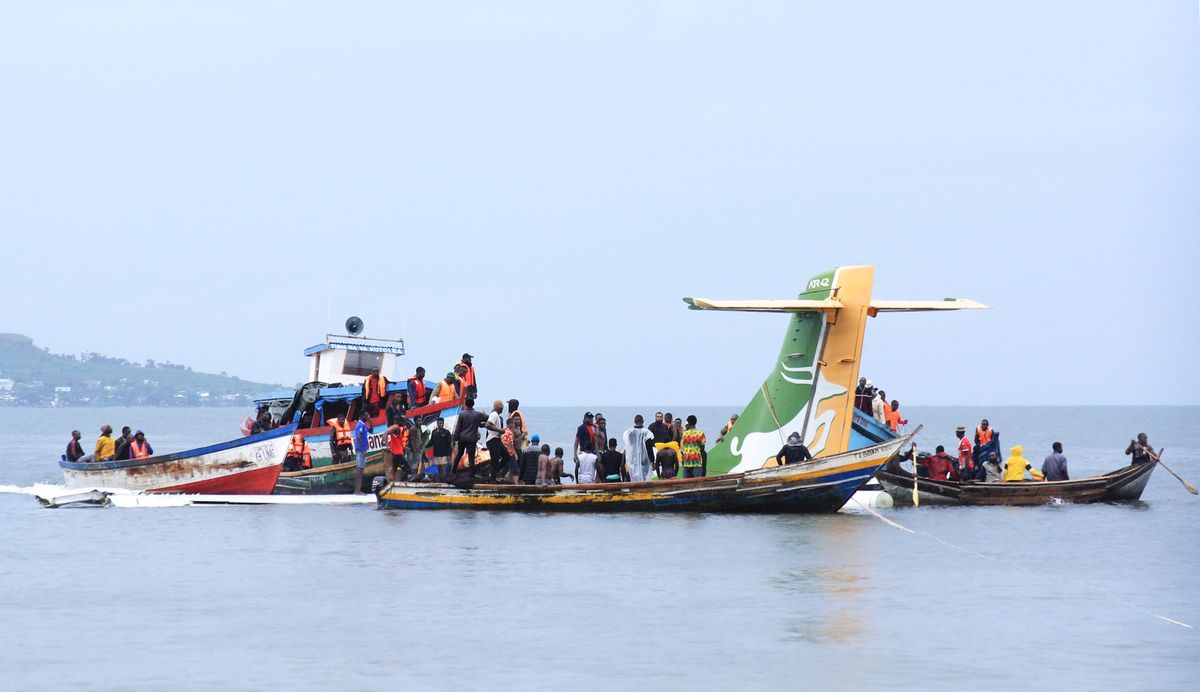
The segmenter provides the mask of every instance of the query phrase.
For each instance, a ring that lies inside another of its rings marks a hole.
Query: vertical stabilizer
[[[775,464],[774,458],[792,432],[800,433],[814,456],[827,456],[847,451],[849,446],[855,393],[866,321],[870,305],[874,268],[869,266],[843,267],[812,277],[799,297],[802,307],[790,309],[788,329],[773,370],[753,396],[731,431],[709,452],[708,469],[710,474],[749,470]],[[693,303],[693,308],[722,309],[714,306]]]

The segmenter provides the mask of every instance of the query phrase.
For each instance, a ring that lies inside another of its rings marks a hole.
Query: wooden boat
[[[868,428],[879,427],[855,418],[854,398],[866,320],[884,312],[947,310],[987,307],[968,300],[922,301],[872,301],[874,267],[839,267],[812,277],[796,300],[717,301],[695,298],[684,298],[691,309],[783,313],[789,315],[788,327],[775,366],[725,436],[708,451],[707,468],[711,476],[703,478],[583,485],[480,485],[470,480],[457,486],[445,484],[391,483],[377,492],[380,509],[513,509],[601,511],[835,512],[911,438]],[[816,459],[779,468],[775,460],[781,446],[795,433]]]
[[[272,431],[177,453],[152,456],[143,459],[84,463],[60,461],[66,485],[72,488],[120,488],[140,491],[232,495],[271,493],[278,478],[293,428],[288,426]]]
[[[987,482],[972,481],[964,482],[923,478],[916,479],[919,503],[965,505],[1042,505],[1057,502],[1084,503],[1130,501],[1138,501],[1157,463],[1147,463],[1124,467],[1099,476],[1067,481]],[[884,489],[899,504],[912,504],[913,475],[893,462],[886,470],[881,470],[875,475]]]
[[[437,483],[392,483],[378,494],[378,506],[383,509],[509,509],[532,511],[679,512],[808,513],[836,511],[888,460],[910,439],[911,435],[863,449],[794,464],[700,478],[621,483],[609,483],[555,486],[479,484],[463,487]]]

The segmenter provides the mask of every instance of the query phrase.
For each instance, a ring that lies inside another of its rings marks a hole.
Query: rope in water
[[[982,558],[990,561],[1004,563],[1029,574],[1033,574],[1032,570],[1008,559],[991,556],[950,543],[935,535],[915,531],[883,516],[870,507],[863,504],[856,499],[850,498],[861,508],[890,526],[914,535],[919,535],[933,540],[955,550]],[[1099,587],[1090,587],[1107,596],[1116,602],[1157,618],[1168,623],[1188,629],[1195,629],[1191,625],[1151,611],[1118,597],[1107,590]]]

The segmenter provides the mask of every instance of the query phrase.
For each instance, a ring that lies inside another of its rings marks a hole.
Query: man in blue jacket
[[[363,476],[366,464],[366,457],[371,429],[368,423],[369,417],[365,410],[360,415],[354,430],[353,438],[357,461],[355,476],[355,494],[363,494]]]

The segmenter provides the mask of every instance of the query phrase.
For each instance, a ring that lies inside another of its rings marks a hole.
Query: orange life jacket
[[[130,458],[133,459],[149,458],[149,444],[144,441],[139,444],[135,438],[129,442]]]
[[[408,379],[408,382],[412,388],[413,392],[413,401],[409,401],[410,407],[418,407],[424,405],[426,398],[426,386],[424,380],[420,378],[413,377]]]
[[[386,390],[388,383],[386,377],[381,375],[377,377],[372,373],[363,383],[363,397],[369,401],[376,401],[381,400],[386,397]]]
[[[399,433],[393,433],[389,440],[389,449],[393,455],[403,455],[408,441],[409,433],[408,429],[404,427],[400,427]]]
[[[456,371],[459,365],[465,368],[465,372],[460,376],[460,380],[464,389],[469,386],[475,386],[475,372],[473,366],[461,361],[460,361],[452,368]]]
[[[990,427],[985,430],[981,426],[977,426],[976,434],[979,440],[978,445],[982,446],[988,444],[992,438],[994,429]]]
[[[300,458],[302,461],[302,468],[311,468],[311,452],[306,440],[300,434],[294,434],[286,456]]]
[[[332,429],[334,444],[339,447],[347,446],[352,446],[352,433],[353,429],[348,422],[340,421],[336,418],[330,420],[329,423]]]
[[[444,403],[457,398],[457,391],[453,384],[447,383],[444,379],[439,382],[437,392],[439,402]]]

